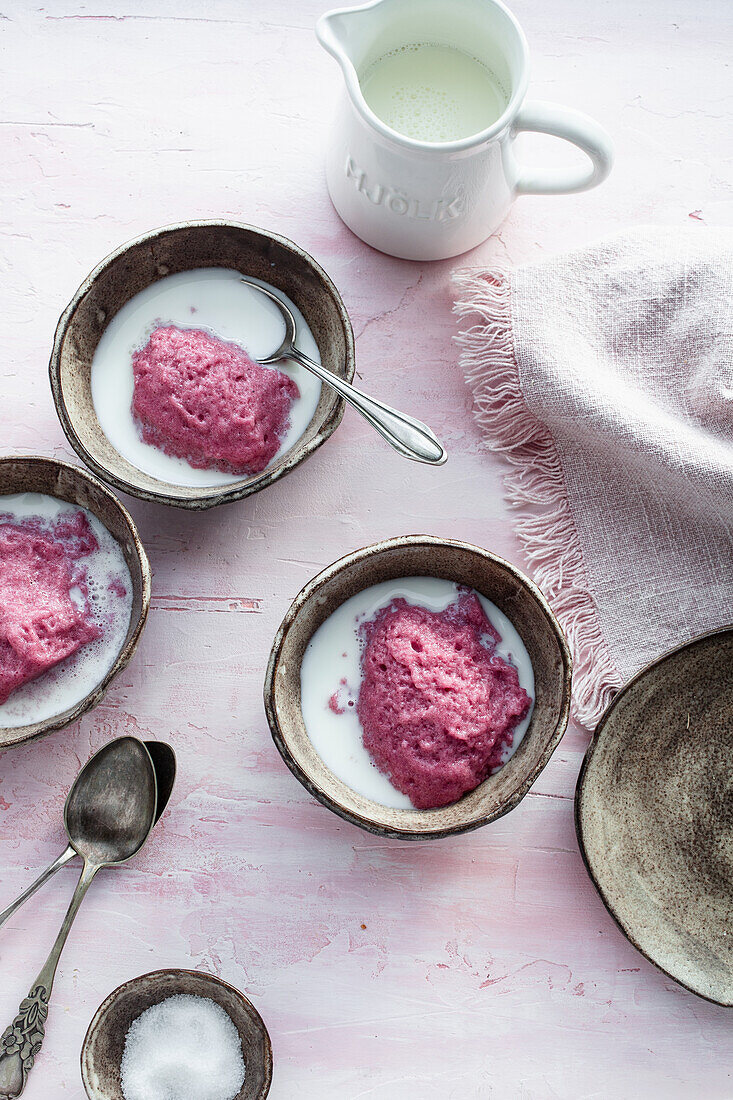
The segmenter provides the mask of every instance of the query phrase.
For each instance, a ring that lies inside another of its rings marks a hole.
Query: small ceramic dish
[[[733,626],[701,637],[664,655],[639,673],[619,692],[599,722],[579,776],[575,803],[576,825],[581,852],[592,879],[610,913],[626,936],[650,961],[686,988],[720,1005],[733,1007],[733,820],[731,794],[733,767]]]
[[[244,1085],[234,1100],[263,1100],[269,1093],[272,1076],[272,1052],[269,1034],[261,1017],[249,1000],[239,991],[214,976],[202,972],[179,969],[165,969],[143,975],[125,983],[111,993],[96,1012],[87,1031],[81,1051],[81,1070],[82,1080],[89,1100],[124,1100],[120,1080],[120,1070],[127,1032],[132,1023],[147,1009],[174,995],[183,994],[210,998],[227,1012],[239,1032],[246,1069]]]
[[[0,457],[0,507],[2,495],[28,492],[45,494],[86,508],[99,519],[120,545],[132,580],[133,595],[130,625],[118,657],[103,680],[74,706],[48,719],[18,727],[0,727],[0,750],[64,727],[94,707],[100,702],[114,677],[127,666],[137,646],[147,618],[151,593],[151,577],[149,563],[133,520],[119,500],[93,477],[81,469],[61,461],[42,457],[9,457]]]
[[[436,838],[477,828],[507,813],[520,802],[550,758],[567,725],[571,684],[571,657],[563,634],[539,588],[509,563],[474,545],[418,534],[400,537],[363,548],[337,561],[309,582],[295,599],[277,633],[268,664],[264,693],[266,713],[275,743],[289,768],[310,793],[339,816],[369,831],[388,837],[412,839]],[[529,653],[535,676],[535,704],[530,725],[516,752],[504,766],[457,802],[437,810],[392,809],[357,793],[330,771],[314,748],[306,730],[300,706],[301,665],[308,642],[321,623],[345,600],[373,584],[410,576],[437,576],[471,587],[495,603],[515,625]]]
[[[353,379],[355,363],[352,327],[339,293],[322,268],[304,251],[283,237],[247,225],[216,221],[202,221],[177,224],[149,232],[124,245],[101,262],[82,283],[58,322],[50,365],[50,380],[55,405],[63,430],[79,456],[100,478],[117,489],[143,499],[189,509],[202,509],[244,498],[274,483],[306,459],[331,436],[343,417],[344,401],[324,384],[317,407],[307,429],[295,444],[262,472],[221,486],[186,487],[162,481],[136,468],[114,448],[101,429],[93,403],[91,388],[91,365],[97,345],[107,325],[126,302],[162,277],[197,268],[224,267],[258,278],[282,290],[300,308],[317,343],[323,365],[349,382]]]

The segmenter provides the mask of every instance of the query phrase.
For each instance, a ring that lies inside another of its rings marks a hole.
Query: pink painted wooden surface
[[[450,447],[451,462],[438,472],[404,462],[352,413],[319,455],[258,498],[197,517],[129,501],[155,570],[153,609],[138,655],[99,709],[72,728],[5,755],[0,762],[0,907],[60,850],[62,798],[80,766],[106,739],[126,731],[173,741],[181,772],[170,810],[141,859],[99,878],[82,911],[60,966],[46,1043],[26,1093],[30,1100],[81,1096],[78,1051],[93,1010],[117,983],[169,964],[210,969],[249,993],[273,1034],[276,1068],[271,1100],[463,1100],[525,1098],[731,1097],[733,1049],[730,1014],[686,993],[645,962],[616,930],[586,876],[574,838],[571,797],[588,734],[572,727],[532,792],[510,816],[481,831],[449,841],[411,845],[380,840],[343,823],[307,796],[282,763],[270,739],[261,704],[263,670],[275,629],[291,598],[316,571],[346,551],[384,536],[424,531],[472,540],[522,563],[501,493],[501,463],[485,451],[474,427],[454,345],[449,262],[422,266],[386,258],[362,245],[339,223],[324,189],[321,160],[339,71],[314,40],[313,25],[326,0],[49,0],[44,6],[7,0],[0,16],[2,211],[0,450],[70,456],[52,407],[45,369],[57,317],[88,269],[120,242],[153,226],[189,217],[230,216],[287,234],[313,253],[338,284],[355,325],[359,371],[370,390],[432,423]],[[617,140],[618,164],[608,184],[586,196],[520,200],[498,235],[460,263],[519,262],[640,222],[733,221],[729,114],[731,26],[729,0],[620,0],[612,5],[571,0],[514,0],[534,53],[531,94],[582,107],[607,124]],[[0,1028],[9,1022],[54,937],[76,875],[70,866],[0,934]],[[552,143],[532,138],[527,155],[560,156]]]

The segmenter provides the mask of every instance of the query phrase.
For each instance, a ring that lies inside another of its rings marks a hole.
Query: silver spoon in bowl
[[[175,780],[176,770],[176,759],[174,751],[167,743],[159,741],[144,741],[145,746],[150,754],[155,772],[157,789],[157,800],[154,824],[157,823],[168,804]],[[39,875],[37,879],[4,910],[0,914],[0,929],[16,911],[43,885],[52,878],[55,873],[78,855],[76,850],[70,843],[65,850]],[[80,782],[87,783],[100,754],[98,752],[90,759],[76,778],[68,795],[69,799]]]
[[[132,737],[123,737],[108,744],[89,761],[69,793],[64,810],[64,823],[72,847],[83,859],[82,871],[57,938],[47,960],[38,975],[13,1022],[0,1036],[0,1100],[16,1100],[24,1090],[28,1075],[44,1040],[48,1005],[60,956],[75,916],[94,877],[101,868],[122,864],[136,854],[144,844],[154,824],[157,800],[155,771],[149,753],[142,742]]]
[[[404,457],[432,465],[442,465],[447,459],[447,452],[430,428],[423,423],[369,396],[304,354],[295,344],[297,329],[295,319],[287,304],[269,290],[249,278],[241,276],[242,282],[267,296],[278,308],[285,324],[285,333],[282,343],[273,353],[256,361],[262,365],[272,365],[284,359],[295,361],[308,370],[333,389],[349,404],[354,408]]]

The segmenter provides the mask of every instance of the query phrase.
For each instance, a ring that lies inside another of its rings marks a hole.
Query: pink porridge
[[[180,329],[170,325],[155,328],[145,347],[133,354],[134,387],[132,411],[144,441],[163,450],[166,454],[187,460],[194,468],[213,469],[235,474],[251,474],[261,472],[276,455],[290,422],[291,405],[299,395],[297,384],[282,371],[254,363],[238,345],[221,340],[205,331]]]
[[[477,786],[502,763],[502,753],[513,741],[514,729],[528,713],[532,699],[520,685],[517,670],[494,651],[500,637],[490,622],[476,594],[463,589],[455,603],[439,613],[396,598],[362,626],[364,649],[361,661],[362,679],[357,705],[365,746],[375,764],[398,790],[407,795],[417,809],[428,809],[450,804]]]
[[[15,522],[10,516],[0,515],[0,704],[4,703],[15,689],[41,675],[101,636],[101,630],[93,621],[86,590],[86,570],[80,560],[98,550],[98,543],[84,512],[65,515],[51,523],[38,519],[26,519]],[[72,589],[77,589],[77,603],[72,598]]]

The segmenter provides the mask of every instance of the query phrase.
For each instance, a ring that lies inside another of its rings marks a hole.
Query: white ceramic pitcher
[[[516,195],[576,193],[598,185],[608,174],[613,160],[610,137],[600,125],[578,111],[544,102],[524,102],[528,81],[528,48],[520,25],[500,0],[374,0],[360,7],[337,9],[322,16],[315,29],[320,42],[340,63],[346,81],[327,155],[327,181],[332,200],[343,221],[365,242],[386,253],[408,259],[429,260],[453,257],[479,244],[499,226]],[[450,142],[430,143],[401,135],[375,116],[362,95],[358,77],[386,53],[412,42],[456,47],[483,62],[507,93],[507,106],[500,118],[475,135]],[[575,144],[587,154],[590,163],[577,169],[537,171],[519,167],[513,152],[515,136],[525,130],[554,135]]]

